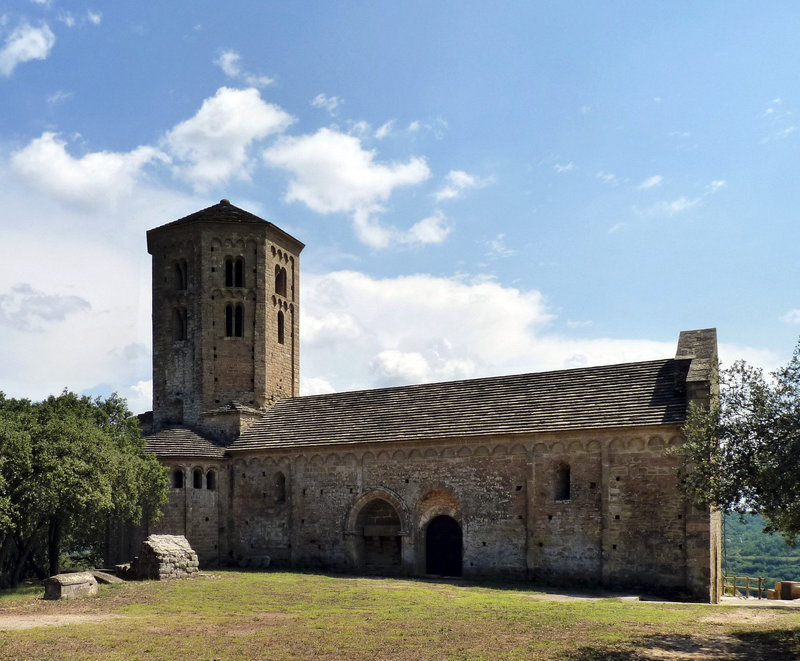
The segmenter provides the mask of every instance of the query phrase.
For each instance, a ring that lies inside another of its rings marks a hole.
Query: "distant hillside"
[[[766,586],[772,588],[776,580],[789,580],[800,581],[800,546],[793,548],[786,543],[781,535],[777,534],[770,535],[763,532],[764,522],[760,515],[747,515],[742,521],[737,513],[727,516],[724,522],[725,550],[723,557],[723,569],[728,576],[737,576],[762,577],[766,579]]]

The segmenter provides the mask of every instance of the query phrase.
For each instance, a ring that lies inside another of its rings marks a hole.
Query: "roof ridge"
[[[590,366],[575,368],[568,368],[538,372],[529,372],[451,380],[383,387],[379,388],[366,388],[298,396],[280,399],[278,403],[282,402],[339,396],[360,395],[366,393],[379,393],[406,390],[431,388],[444,385],[469,384],[483,382],[499,382],[504,379],[522,378],[535,376],[540,377],[547,377],[555,375],[570,373],[578,374],[593,371],[603,371],[622,367],[631,368],[659,363],[665,364],[679,361],[688,362],[689,359],[677,358],[666,358],[653,360]]]

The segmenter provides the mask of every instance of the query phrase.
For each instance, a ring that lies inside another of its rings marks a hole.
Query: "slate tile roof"
[[[257,224],[268,225],[281,234],[291,239],[302,249],[304,244],[270,222],[232,204],[226,198],[216,204],[160,226],[147,231],[148,236],[161,231],[167,228],[194,223],[200,221],[206,221],[247,224]]]
[[[225,448],[215,443],[194,431],[183,427],[168,427],[156,433],[145,436],[147,450],[160,457],[187,457],[220,458],[225,455]]]
[[[229,448],[230,452],[312,446],[465,437],[683,423],[686,415],[685,382],[691,359],[670,359],[550,372],[506,376],[282,399],[260,420],[252,424]]]

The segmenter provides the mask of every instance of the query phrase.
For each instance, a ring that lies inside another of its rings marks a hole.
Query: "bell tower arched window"
[[[188,267],[186,259],[180,259],[173,263],[173,276],[175,289],[179,291],[186,291],[188,284]]]
[[[183,341],[187,339],[187,313],[186,309],[181,307],[173,309],[173,341]]]
[[[279,344],[284,344],[285,331],[284,326],[284,313],[281,311],[279,311],[277,317],[277,340]]]
[[[234,287],[244,287],[244,257],[237,257],[234,262]]]
[[[240,257],[233,258],[229,256],[225,258],[225,287],[245,287],[245,282],[244,277],[245,267],[244,258],[240,256]]]
[[[226,307],[225,332],[227,337],[243,337],[244,319],[244,315],[243,306],[240,302],[236,304],[228,304]]]
[[[230,257],[225,257],[225,287],[234,287],[234,272],[233,259]]]
[[[275,293],[285,297],[287,296],[287,272],[285,268],[278,265],[275,266]]]

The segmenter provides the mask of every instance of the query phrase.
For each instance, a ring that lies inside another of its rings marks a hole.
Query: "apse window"
[[[556,469],[555,475],[554,492],[554,500],[559,501],[568,501],[571,497],[571,484],[570,467],[566,464],[560,464]]]

